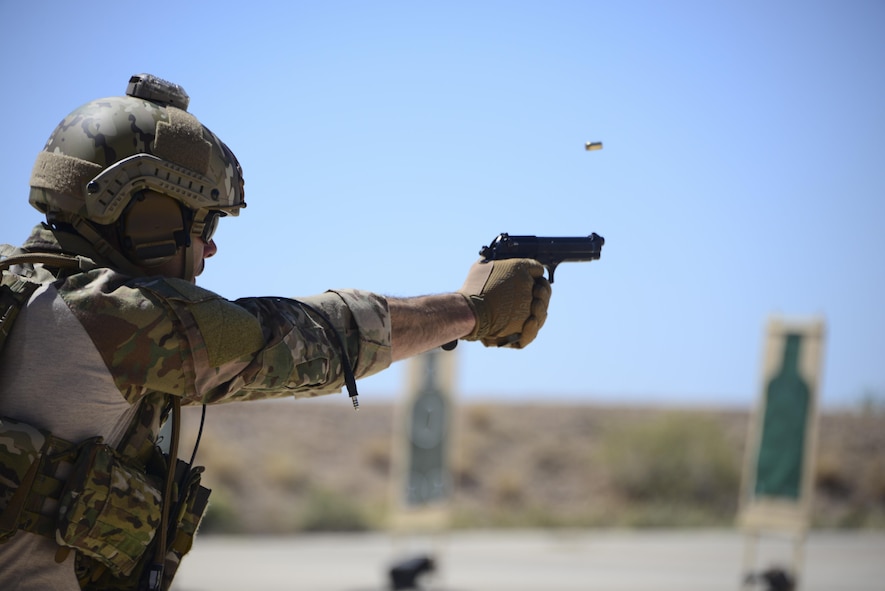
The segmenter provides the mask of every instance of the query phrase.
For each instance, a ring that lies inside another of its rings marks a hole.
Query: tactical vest
[[[75,443],[61,439],[40,428],[0,416],[0,544],[22,530],[48,537],[60,544],[57,559],[61,562],[71,550],[76,551],[75,570],[82,589],[91,591],[148,589],[155,591],[168,589],[183,556],[189,551],[208,502],[209,490],[200,484],[203,469],[177,459],[180,419],[180,398],[155,392],[140,400],[120,444],[113,449],[98,437]],[[62,255],[24,252],[0,245],[2,280],[0,284],[0,353],[18,314],[40,284],[26,275],[13,274],[7,270],[12,264],[37,263],[59,270],[79,268],[79,258]],[[172,421],[172,436],[168,457],[156,446],[155,435],[166,418]],[[169,458],[176,458],[174,470],[169,468]]]

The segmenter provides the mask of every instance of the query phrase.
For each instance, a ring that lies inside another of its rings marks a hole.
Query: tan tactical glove
[[[531,259],[505,259],[486,262],[477,262],[471,268],[464,284],[458,292],[466,297],[477,319],[475,329],[463,340],[480,340],[486,346],[522,348],[534,340],[547,317],[547,310],[552,291],[548,280],[543,276],[544,268],[539,262]]]

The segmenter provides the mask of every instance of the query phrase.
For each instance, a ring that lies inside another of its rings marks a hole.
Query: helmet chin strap
[[[128,259],[99,234],[94,227],[81,217],[77,216],[72,216],[70,223],[77,232],[81,236],[93,245],[100,255],[104,257],[116,267],[122,271],[136,276],[143,274],[143,270]]]
[[[86,240],[93,245],[97,252],[122,272],[135,276],[140,276],[150,271],[152,265],[137,264],[126,257],[106,240],[99,233],[93,226],[84,219],[78,216],[72,216],[70,222],[74,229]],[[181,271],[179,278],[191,282],[195,280],[195,270],[192,241],[195,237],[191,237],[191,242],[187,245],[180,247],[173,256],[182,257]]]
[[[193,248],[193,236],[190,244],[180,249],[184,258],[183,271],[182,279],[193,282],[195,281]]]
[[[183,246],[178,248],[175,254],[164,261],[154,265],[143,263],[139,266],[140,274],[173,276],[191,282],[195,282],[195,267],[193,259],[193,246]],[[169,272],[163,273],[159,272],[158,268],[167,263],[171,262],[176,259],[181,263],[178,268],[180,269],[177,276]]]

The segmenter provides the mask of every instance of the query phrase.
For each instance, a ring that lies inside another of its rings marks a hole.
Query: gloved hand
[[[466,280],[459,292],[466,297],[477,319],[475,329],[463,340],[479,340],[486,346],[522,348],[534,340],[547,317],[547,310],[552,291],[549,281],[543,276],[544,268],[539,262],[531,259],[505,259],[485,262],[477,262],[471,267]]]

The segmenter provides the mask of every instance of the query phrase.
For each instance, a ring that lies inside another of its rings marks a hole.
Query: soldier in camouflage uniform
[[[93,101],[74,111],[60,123],[38,157],[31,178],[30,203],[47,216],[21,248],[0,247],[2,275],[0,345],[0,585],[4,590],[167,589],[179,557],[188,551],[206,501],[199,485],[199,469],[170,470],[155,444],[160,426],[184,406],[331,393],[405,358],[460,338],[519,348],[534,340],[546,317],[550,288],[537,261],[523,259],[474,264],[462,289],[449,294],[397,299],[355,290],[332,291],[299,300],[276,297],[227,299],[194,285],[206,259],[217,252],[212,235],[220,216],[236,216],[245,204],[242,172],[231,150],[187,111],[187,96],[180,87],[149,76],[135,76],[124,96]]]

